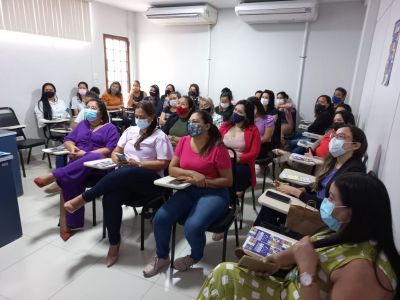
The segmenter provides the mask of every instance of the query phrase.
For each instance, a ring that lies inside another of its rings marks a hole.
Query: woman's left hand
[[[287,184],[284,184],[278,181],[277,180],[274,184],[277,190],[280,192],[290,195],[295,195],[298,190],[298,189]]]
[[[293,245],[293,254],[296,262],[299,268],[300,272],[315,273],[319,260],[318,255],[313,246],[311,240],[309,236],[305,236],[299,241]]]
[[[132,166],[137,167],[139,166],[139,162],[133,159],[129,159],[127,163],[128,165]]]

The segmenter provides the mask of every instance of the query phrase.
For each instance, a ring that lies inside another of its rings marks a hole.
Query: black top
[[[134,96],[132,93],[132,97],[134,101],[138,102],[143,100],[144,96],[144,92],[142,91],[141,90],[139,96]]]
[[[337,176],[344,173],[351,172],[355,172],[366,173],[366,166],[365,166],[360,158],[356,158],[352,157],[339,169],[331,179],[327,185],[327,188],[335,178]],[[311,193],[309,190],[306,192],[302,192],[299,197],[300,200],[306,203],[310,200],[314,200],[317,204],[317,206],[318,210],[322,201],[322,200],[317,197],[315,193]]]
[[[222,111],[220,106],[218,106],[215,108],[215,112],[223,117],[223,120],[224,122],[229,120],[232,114],[234,109],[234,105],[230,105],[227,109],[228,110]]]
[[[329,109],[324,111],[317,115],[317,116],[313,123],[308,127],[307,131],[313,133],[321,135],[325,134],[326,130],[332,125],[333,121],[334,115],[333,111]]]
[[[169,132],[172,127],[176,122],[179,118],[179,117],[176,113],[172,113],[174,114],[170,115],[163,127],[162,130],[165,134],[169,135]]]

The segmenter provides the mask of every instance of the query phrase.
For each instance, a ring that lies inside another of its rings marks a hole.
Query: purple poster
[[[382,79],[382,83],[385,87],[389,85],[392,69],[396,53],[400,32],[400,20],[398,20],[395,24],[392,39],[389,50],[389,54],[386,62],[383,80]]]

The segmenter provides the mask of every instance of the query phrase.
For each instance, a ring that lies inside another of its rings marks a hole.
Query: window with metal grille
[[[104,41],[105,64],[106,72],[106,83],[108,88],[112,82],[116,81],[120,82],[122,89],[122,93],[125,95],[130,92],[130,72],[129,49],[129,42],[128,38],[124,37],[109,35],[104,33],[103,37]]]

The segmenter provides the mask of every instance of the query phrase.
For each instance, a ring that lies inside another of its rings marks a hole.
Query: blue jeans
[[[229,193],[227,188],[214,189],[212,188],[199,188],[191,186],[183,190],[176,192],[157,212],[153,220],[154,232],[156,243],[156,253],[159,258],[167,258],[169,254],[169,246],[172,227],[180,220],[185,220],[184,227],[185,236],[191,248],[191,256],[195,261],[199,261],[203,256],[203,252],[206,242],[206,238],[205,233],[208,227],[214,222],[225,215],[229,207]]]

